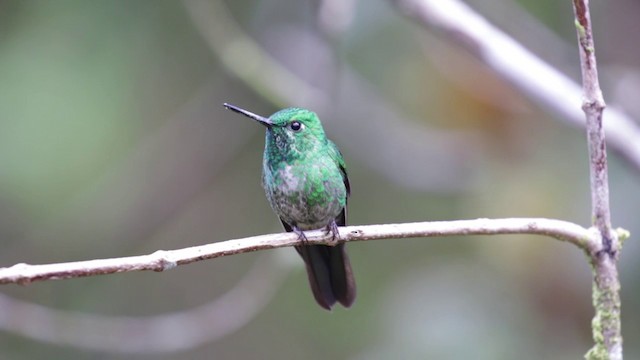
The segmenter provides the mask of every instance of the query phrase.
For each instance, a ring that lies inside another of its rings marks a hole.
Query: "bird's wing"
[[[344,159],[340,151],[332,141],[328,140],[329,150],[330,155],[339,167],[341,171],[343,179],[344,184],[347,192],[347,196],[351,195],[350,194],[350,186],[345,163]]]

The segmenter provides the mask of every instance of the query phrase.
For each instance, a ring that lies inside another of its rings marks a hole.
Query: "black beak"
[[[233,111],[244,115],[258,122],[267,127],[271,127],[273,124],[270,120],[270,119],[253,113],[230,104],[226,103],[222,104],[228,109]]]

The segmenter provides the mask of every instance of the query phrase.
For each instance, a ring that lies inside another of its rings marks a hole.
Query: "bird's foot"
[[[331,239],[333,243],[337,243],[340,239],[340,235],[339,231],[338,226],[335,220],[328,224],[326,229],[327,231],[327,235],[332,234]]]
[[[305,246],[306,244],[307,246],[308,240],[306,236],[303,231],[298,228],[294,226],[292,230],[298,237],[298,241],[302,242]]]

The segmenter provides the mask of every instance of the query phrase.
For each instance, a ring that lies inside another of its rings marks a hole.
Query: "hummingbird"
[[[350,194],[350,186],[343,157],[336,145],[326,137],[322,124],[316,113],[302,108],[287,108],[279,111],[266,118],[225,102],[226,108],[255,120],[266,128],[265,145],[263,160],[262,185],[269,203],[287,232],[294,232],[303,244],[294,247],[305,263],[309,282],[315,300],[322,307],[328,310],[337,302],[349,308],[355,300],[356,290],[354,277],[344,243],[339,243],[334,246],[304,244],[307,240],[304,231],[324,229],[331,234],[334,241],[339,239],[338,226],[346,226],[347,199]]]

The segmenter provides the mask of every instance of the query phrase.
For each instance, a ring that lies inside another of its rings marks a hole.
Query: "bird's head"
[[[266,141],[266,147],[268,152],[270,148],[282,154],[286,153],[289,156],[299,157],[320,150],[320,147],[326,145],[327,141],[321,122],[316,113],[306,109],[298,108],[288,108],[278,111],[267,118],[253,113],[230,104],[225,103],[224,106],[228,109],[242,114],[256,121],[265,126],[267,130]]]

